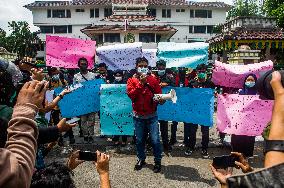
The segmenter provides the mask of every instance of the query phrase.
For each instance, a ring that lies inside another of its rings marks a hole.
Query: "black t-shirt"
[[[207,80],[204,82],[200,82],[197,80],[193,79],[189,81],[189,86],[187,87],[194,88],[210,88],[214,89],[215,87],[214,83],[212,81],[208,80]]]

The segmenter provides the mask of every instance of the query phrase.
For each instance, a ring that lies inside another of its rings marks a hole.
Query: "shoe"
[[[70,145],[71,144],[75,144],[75,139],[76,138],[73,137],[69,138]]]
[[[134,170],[137,171],[141,170],[146,163],[145,160],[138,160],[135,166]]]
[[[159,162],[160,163],[155,163],[153,171],[154,173],[158,173],[161,172],[161,163]]]
[[[209,155],[206,149],[202,149],[202,152],[201,153],[203,158],[208,159],[209,157]]]
[[[185,152],[186,157],[187,156],[191,156],[193,152],[193,150],[189,148],[187,148]]]

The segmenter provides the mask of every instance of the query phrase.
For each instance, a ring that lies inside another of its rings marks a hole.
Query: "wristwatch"
[[[264,145],[264,153],[266,153],[270,151],[275,151],[284,152],[284,140],[265,140]]]
[[[59,94],[59,96],[62,100],[63,99],[63,95],[61,94]]]

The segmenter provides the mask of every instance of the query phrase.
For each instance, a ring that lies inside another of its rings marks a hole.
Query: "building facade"
[[[45,35],[54,35],[85,39],[90,38],[97,41],[98,45],[106,45],[110,43],[137,42],[143,42],[146,48],[152,48],[160,41],[183,42],[204,41],[214,36],[213,29],[215,25],[226,22],[226,12],[232,7],[222,2],[197,2],[181,0],[88,0],[75,0],[71,1],[38,1],[24,6],[33,12],[33,23],[40,28],[39,38],[45,42]],[[44,57],[44,51],[38,52],[38,57]]]

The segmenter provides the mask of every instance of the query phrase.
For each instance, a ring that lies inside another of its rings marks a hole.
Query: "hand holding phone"
[[[79,160],[90,161],[95,161],[96,163],[97,159],[97,154],[96,152],[86,151],[79,151]]]
[[[68,124],[72,124],[77,122],[81,119],[79,118],[75,117],[65,122]]]
[[[234,167],[236,166],[235,161],[239,161],[239,157],[234,155],[224,155],[222,156],[217,156],[213,158],[213,167],[217,169],[225,169],[229,167]]]

